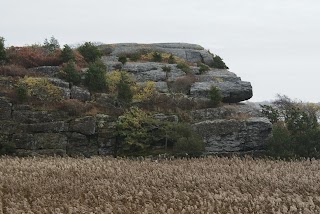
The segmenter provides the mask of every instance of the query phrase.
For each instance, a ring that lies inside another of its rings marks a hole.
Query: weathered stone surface
[[[71,156],[83,156],[88,157],[99,154],[98,153],[98,146],[97,142],[93,140],[89,140],[85,135],[78,133],[71,133],[68,139],[67,148],[67,154]]]
[[[95,134],[96,128],[96,118],[92,116],[85,116],[87,117],[79,118],[78,118],[70,122],[70,131],[77,132],[86,135],[91,135]]]
[[[54,122],[43,123],[29,124],[21,124],[20,126],[23,131],[29,133],[48,132],[64,132],[68,131],[68,123],[67,123],[63,121],[56,121]]]
[[[258,117],[262,116],[259,110],[251,105],[241,104],[235,104],[231,105],[225,105],[218,107],[214,108],[202,109],[189,112],[191,117],[194,122],[195,122],[207,120],[228,119],[238,119],[236,118],[243,119],[253,117]]]
[[[231,152],[242,152],[254,150],[263,150],[271,133],[271,123],[265,118],[250,118],[246,120],[236,120],[232,119],[228,120],[220,119],[222,120],[209,120],[200,122],[193,125],[194,130],[202,137],[205,143],[206,151],[208,153]]]
[[[41,75],[52,77],[56,76],[59,72],[60,69],[59,66],[39,66],[41,67],[36,67],[28,69],[30,71],[38,74]]]
[[[198,82],[208,82],[212,81],[221,82],[229,81],[230,82],[234,82],[241,81],[241,78],[236,75],[236,74],[225,69],[212,69],[200,75],[197,75],[196,78]]]
[[[160,113],[156,114],[155,115],[154,113],[153,118],[160,121],[166,121],[178,123],[179,119],[177,115],[167,115]]]
[[[20,124],[13,121],[7,120],[9,121],[1,121],[0,124],[0,134],[9,135],[20,132]]]
[[[65,135],[57,133],[39,133],[34,135],[34,148],[38,150],[41,149],[57,149],[66,150],[67,141],[67,137]]]
[[[223,102],[230,103],[235,103],[250,99],[253,95],[252,91],[252,87],[250,82],[239,81],[235,82],[228,82],[230,81],[222,82],[211,81],[209,82],[196,82],[192,84],[190,91],[191,96],[196,97],[208,97],[209,92],[211,87],[214,86],[218,88],[219,88],[223,98]]]
[[[63,91],[63,98],[66,99],[70,99],[70,94],[71,94],[69,86],[71,85],[69,83],[58,78],[48,78],[48,81],[54,85],[62,89]]]
[[[0,97],[0,120],[6,120],[11,118],[12,105],[6,98]]]
[[[12,143],[15,145],[16,149],[20,149],[31,150],[35,149],[34,142],[34,138],[32,134],[24,133],[19,133],[17,134],[13,134],[12,139]]]
[[[34,123],[45,123],[57,121],[61,120],[66,119],[66,115],[67,116],[65,112],[55,111],[50,112],[48,111],[42,111],[22,110],[14,110],[12,114],[13,120],[14,120],[20,123],[25,123],[29,124]]]
[[[73,99],[77,99],[82,101],[86,101],[90,100],[91,96],[89,90],[86,89],[81,87],[76,86],[72,86],[71,91],[71,93],[70,98]]]
[[[203,61],[207,64],[211,64],[213,62],[213,58],[211,54],[202,47],[198,45],[193,44],[181,43],[160,43],[148,44],[126,43],[121,44],[101,45],[99,48],[103,50],[107,48],[111,50],[111,55],[116,56],[120,56],[118,55],[145,51],[150,52],[154,51],[159,52],[170,53],[188,61],[193,62]]]

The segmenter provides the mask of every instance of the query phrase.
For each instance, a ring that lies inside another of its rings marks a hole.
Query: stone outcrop
[[[223,152],[244,152],[248,151],[261,150],[265,149],[266,144],[271,131],[271,123],[265,118],[251,118],[243,120],[227,119],[210,120],[199,122],[194,124],[193,127],[198,134],[204,139],[207,154]]]
[[[240,77],[226,69],[220,69],[210,68],[206,71],[201,71],[196,62],[202,62],[210,66],[214,61],[212,54],[199,45],[181,43],[141,44],[121,44],[103,45],[99,48],[110,55],[101,57],[109,72],[120,69],[128,71],[140,86],[145,86],[149,80],[155,82],[155,88],[161,93],[172,93],[174,83],[187,84],[186,94],[177,94],[196,102],[208,99],[208,94],[212,86],[219,88],[225,103],[236,103],[231,105],[225,104],[215,108],[200,109],[189,112],[189,122],[193,128],[204,140],[207,154],[226,152],[241,152],[263,150],[271,132],[271,125],[269,121],[261,116],[259,110],[247,105],[238,103],[252,97],[252,88],[250,82],[242,81]],[[74,156],[113,155],[117,135],[116,126],[117,117],[113,115],[99,114],[92,116],[71,116],[63,111],[35,110],[31,106],[11,103],[7,97],[7,91],[13,90],[15,83],[12,77],[0,77],[0,84],[0,109],[0,150],[3,145],[12,145],[16,150],[16,155],[64,155]],[[90,105],[94,102],[94,105],[115,111],[119,110],[120,105],[113,95],[102,93],[90,93],[88,89],[81,86],[75,86],[56,77],[59,67],[43,67],[33,68],[32,72],[41,74],[42,78],[47,78],[49,82],[63,90],[63,99],[75,99]],[[117,60],[119,56],[125,54],[151,51],[173,54],[186,61],[190,67],[189,71],[184,71],[176,64],[171,64],[155,62],[127,62],[123,64]],[[156,120],[177,123],[182,120],[176,115],[168,115],[160,112],[152,116]],[[88,69],[83,69],[84,74]]]

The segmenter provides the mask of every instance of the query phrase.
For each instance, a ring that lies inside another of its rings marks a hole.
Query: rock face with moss
[[[205,153],[238,152],[256,151],[264,149],[271,131],[271,123],[261,116],[259,110],[238,102],[252,98],[252,88],[250,82],[243,81],[235,74],[229,71],[221,59],[198,45],[181,43],[141,44],[129,43],[131,44],[114,44],[102,45],[98,47],[102,51],[101,63],[94,68],[104,73],[98,77],[106,76],[105,86],[99,91],[94,91],[84,83],[79,85],[60,79],[61,67],[53,66],[35,67],[28,70],[39,75],[35,77],[14,78],[7,76],[0,76],[0,153],[11,151],[17,155],[67,155],[72,156],[113,155],[121,148],[119,141],[126,139],[119,132],[117,125],[126,111],[131,107],[146,109],[152,116],[139,124],[135,119],[133,124],[145,128],[142,137],[140,132],[128,134],[130,143],[135,139],[157,139],[156,143],[145,142],[148,147],[161,148],[173,145],[168,136],[173,129],[179,131],[184,135],[190,135],[191,131],[185,127],[181,129],[180,122],[184,121],[205,144]],[[180,143],[180,149],[198,138],[194,136],[185,136],[177,138],[175,133],[171,133],[176,143]],[[210,93],[213,86],[216,90],[224,103],[211,103]],[[88,68],[82,68],[79,78],[85,79],[90,71],[91,63]],[[134,95],[126,96],[128,90],[136,90]],[[126,132],[132,128],[129,124],[126,129],[121,131]],[[43,104],[40,108],[35,104],[39,101]],[[31,96],[32,100],[25,101],[26,96]],[[19,98],[19,102],[15,101],[15,96]],[[124,90],[120,96],[120,89]]]

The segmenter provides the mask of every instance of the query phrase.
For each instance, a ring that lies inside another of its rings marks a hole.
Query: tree
[[[100,50],[94,44],[90,42],[86,42],[78,48],[78,50],[88,63],[90,63],[94,62],[102,56],[102,54]]]
[[[97,62],[91,63],[89,66],[89,68],[85,76],[85,84],[89,89],[90,91],[97,92],[101,92],[106,90],[107,89],[106,80],[105,73],[106,75],[106,68],[104,64],[102,62],[98,61]]]
[[[73,51],[70,46],[66,45],[64,45],[64,47],[62,51],[60,56],[63,63],[64,61],[65,63],[70,61],[74,61],[75,59],[75,55]]]
[[[4,43],[5,39],[2,37],[0,37],[0,64],[3,64],[1,65],[5,64],[6,60],[7,62],[7,57]]]
[[[56,50],[60,48],[60,46],[58,41],[53,35],[50,39],[49,41],[47,38],[46,38],[44,42],[43,46],[49,53],[53,53]]]
[[[71,61],[69,61],[63,69],[62,78],[71,83],[75,85],[76,85],[80,84],[81,80],[81,76],[77,70],[76,67],[75,63]]]
[[[268,149],[269,154],[272,156],[284,158],[291,157],[309,157],[320,158],[320,132],[318,120],[318,114],[320,107],[316,105],[308,104],[291,100],[291,99],[286,96],[278,95],[278,99],[273,102],[272,105],[261,105],[263,114],[273,123],[273,135],[269,142]]]
[[[222,100],[222,96],[220,91],[219,88],[215,87],[216,86],[211,86],[209,93],[209,98],[211,103],[214,107],[220,104]]]
[[[130,103],[132,101],[133,95],[133,91],[131,89],[130,80],[126,73],[125,72],[121,72],[120,80],[117,86],[118,92],[118,99],[125,102],[126,103]]]

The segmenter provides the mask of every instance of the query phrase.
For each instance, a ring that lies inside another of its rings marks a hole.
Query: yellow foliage
[[[106,79],[108,87],[108,91],[112,94],[115,94],[117,91],[117,86],[119,83],[121,79],[121,71],[117,70],[111,72],[108,72],[106,75]]]
[[[142,55],[140,59],[143,61],[152,61],[153,57],[153,54],[156,52],[150,52],[150,53]],[[189,65],[193,65],[193,63],[190,63],[183,59],[179,57],[175,56],[173,56],[175,61],[177,64],[180,63],[185,63]],[[171,54],[169,53],[158,53],[161,55],[163,62],[168,62],[169,58]]]
[[[58,101],[62,99],[63,97],[63,90],[49,82],[47,78],[42,78],[26,77],[22,79],[16,84],[19,86],[23,86],[28,89],[27,90],[27,95],[30,96],[34,97],[42,101]]]
[[[149,81],[148,81],[145,86],[141,86],[135,85],[133,87],[134,94],[133,99],[139,101],[143,101],[151,99],[154,95],[156,93],[155,82]]]

